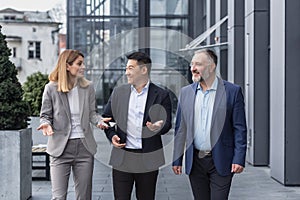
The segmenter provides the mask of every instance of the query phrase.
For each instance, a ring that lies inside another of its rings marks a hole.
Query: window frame
[[[28,59],[37,59],[41,60],[41,41],[28,41]]]

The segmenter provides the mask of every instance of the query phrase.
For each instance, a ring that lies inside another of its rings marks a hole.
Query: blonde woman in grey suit
[[[72,169],[75,186],[76,200],[90,200],[92,196],[92,180],[94,161],[94,156],[97,147],[90,123],[96,126],[101,118],[97,115],[95,107],[95,91],[92,83],[84,78],[84,58],[83,54],[76,50],[66,50],[60,54],[55,69],[50,73],[49,78],[50,82],[45,87],[40,116],[41,125],[37,128],[42,131],[45,136],[48,136],[47,151],[50,156],[50,167],[52,190],[52,200],[65,200],[67,196],[68,184],[70,173]]]

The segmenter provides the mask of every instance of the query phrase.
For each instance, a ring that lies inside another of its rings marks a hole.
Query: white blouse
[[[75,87],[67,93],[68,99],[71,115],[71,123],[72,127],[71,132],[69,139],[71,139],[84,138],[84,134],[80,123],[80,116],[79,103],[79,99],[78,90],[77,86]]]

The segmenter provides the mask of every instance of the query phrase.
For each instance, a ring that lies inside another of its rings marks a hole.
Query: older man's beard
[[[205,81],[201,75],[200,79],[198,76],[197,78],[193,77],[192,78],[193,82],[198,82],[202,83],[205,82]]]

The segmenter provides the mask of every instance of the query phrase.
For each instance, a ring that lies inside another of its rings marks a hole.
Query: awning
[[[209,28],[204,32],[188,44],[187,44],[185,48],[179,50],[179,51],[183,51],[194,50],[204,48],[220,46],[226,45],[229,43],[227,42],[219,43],[202,46],[199,45],[204,41],[218,28],[228,19],[228,16],[226,16],[223,18],[211,27]]]

